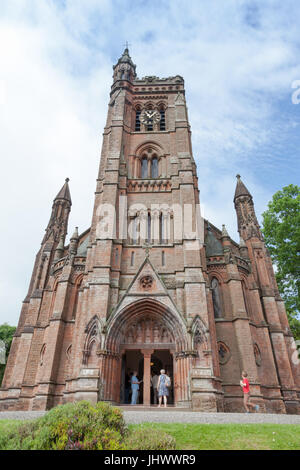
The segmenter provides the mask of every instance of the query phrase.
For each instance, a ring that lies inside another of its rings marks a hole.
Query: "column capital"
[[[154,352],[154,350],[152,349],[142,349],[141,352],[144,356],[145,357],[150,357]]]

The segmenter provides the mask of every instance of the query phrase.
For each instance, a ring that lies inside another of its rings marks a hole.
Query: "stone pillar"
[[[151,360],[151,356],[154,352],[154,350],[150,350],[146,349],[148,350],[141,350],[141,352],[144,356],[144,367],[143,388],[143,402],[144,406],[150,406],[151,400],[151,364],[150,366]]]

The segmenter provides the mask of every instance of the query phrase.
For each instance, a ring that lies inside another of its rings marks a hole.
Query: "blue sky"
[[[162,77],[180,74],[185,78],[186,95],[192,132],[193,150],[198,169],[202,213],[219,227],[224,222],[231,236],[237,240],[235,213],[232,200],[235,188],[235,176],[238,172],[253,195],[258,218],[265,209],[274,192],[291,183],[299,184],[300,105],[292,104],[293,82],[300,79],[300,5],[299,1],[190,0],[186,2],[174,0],[121,0],[2,0],[0,12],[0,49],[1,57],[0,80],[0,151],[2,168],[1,201],[1,232],[2,262],[0,266],[0,322],[17,323],[22,300],[25,296],[31,273],[35,254],[39,247],[50,213],[52,201],[68,175],[73,202],[69,235],[76,224],[82,232],[90,225],[96,179],[112,74],[112,66],[121,54],[126,41],[130,42],[130,53],[137,66],[138,76],[155,75]]]

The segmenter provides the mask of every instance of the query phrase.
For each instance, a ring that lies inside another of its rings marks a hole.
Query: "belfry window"
[[[141,167],[141,178],[148,178],[148,161],[146,157],[144,157],[142,158]]]
[[[151,178],[157,178],[158,176],[158,160],[155,156],[153,159],[152,157],[151,164]]]
[[[135,127],[135,131],[139,132],[141,129],[140,116],[141,112],[140,110],[136,110],[136,114]]]
[[[212,295],[213,304],[214,312],[214,317],[217,318],[222,318],[223,316],[222,310],[221,299],[219,284],[218,280],[215,278],[213,278],[211,283]]]
[[[165,113],[164,109],[161,109],[160,112],[160,131],[165,131],[166,129],[165,117]]]

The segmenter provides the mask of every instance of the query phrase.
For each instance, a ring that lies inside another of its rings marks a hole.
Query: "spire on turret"
[[[66,178],[63,186],[57,195],[54,200],[55,201],[59,199],[63,199],[68,201],[72,204],[71,197],[68,182],[69,182],[69,178]]]
[[[248,196],[252,198],[252,196],[244,184],[241,179],[241,177],[238,173],[236,176],[237,180],[237,183],[234,198],[234,202],[236,198],[242,196]]]
[[[69,215],[71,208],[72,203],[70,193],[68,182],[70,181],[67,177],[63,186],[55,198],[53,202],[51,216],[48,225],[46,229],[46,233],[42,243],[48,242],[49,241],[58,243],[61,235],[66,236],[67,232],[67,227]]]
[[[129,54],[129,50],[127,44],[126,47],[122,55],[119,59],[116,65],[113,66],[114,74],[113,73],[114,82],[118,80],[126,80],[131,81],[135,79],[136,77],[136,66],[133,62]]]
[[[234,203],[237,214],[238,227],[238,231],[241,237],[245,240],[251,238],[255,238],[262,239],[262,235],[260,229],[255,213],[253,199],[251,194],[246,187],[242,181],[240,176],[238,173],[237,178],[237,183],[234,198]]]

